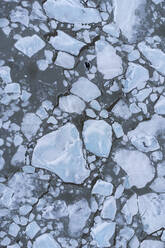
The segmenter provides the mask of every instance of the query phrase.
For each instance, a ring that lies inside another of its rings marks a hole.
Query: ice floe
[[[119,117],[125,120],[129,119],[131,116],[132,115],[130,110],[129,109],[127,104],[123,100],[119,100],[116,104],[112,109],[113,114],[117,117]]]
[[[65,112],[71,113],[75,113],[80,114],[84,111],[85,107],[85,104],[83,100],[82,100],[78,97],[74,95],[71,94],[67,96],[63,96],[59,98],[59,108]]]
[[[89,102],[97,98],[101,95],[101,93],[98,87],[93,83],[86,78],[82,77],[80,77],[76,82],[72,84],[71,93],[76,95],[83,99],[84,101]]]
[[[110,196],[112,194],[113,190],[113,185],[111,183],[104,181],[100,179],[98,180],[97,181],[93,187],[92,192],[92,194],[96,194],[104,196]]]
[[[89,176],[89,170],[86,169],[86,162],[83,156],[82,146],[82,142],[79,136],[79,133],[76,127],[72,123],[67,123],[56,131],[51,132],[45,135],[37,141],[37,145],[34,149],[32,160],[32,165],[36,167],[45,169],[50,171],[56,174],[65,182],[69,182],[73,183],[80,184]]]
[[[75,58],[71,55],[64,52],[58,52],[57,58],[56,59],[55,64],[62,67],[66,69],[73,69],[73,68],[75,64]]]
[[[154,109],[156,113],[161,115],[165,115],[165,97],[164,96],[160,96],[159,100],[158,100],[154,106]]]
[[[69,53],[76,56],[78,55],[82,47],[85,46],[85,43],[74,38],[64,32],[58,29],[57,34],[55,37],[50,37],[50,39],[49,43],[57,50],[58,50]]]
[[[33,248],[51,248],[49,247],[54,248],[60,248],[60,246],[54,239],[51,234],[45,233],[43,234],[36,238],[36,239],[33,244]]]
[[[108,219],[113,220],[115,219],[116,212],[117,210],[116,201],[114,197],[112,196],[108,198],[104,201],[103,206],[101,213],[101,217],[104,219]]]
[[[22,6],[17,6],[16,9],[12,10],[10,16],[11,21],[17,23],[17,22],[22,24],[26,26],[27,28],[29,24],[29,13],[27,9],[20,7]]]
[[[159,241],[155,240],[145,240],[141,243],[140,248],[150,248],[152,247],[157,248],[164,248],[164,242]]]
[[[135,186],[138,188],[146,187],[144,186],[151,181],[154,177],[155,173],[154,167],[152,167],[151,163],[148,157],[143,153],[136,150],[132,150],[120,149],[118,150],[117,150],[114,157],[114,161],[127,173],[128,177],[128,183],[130,187]],[[143,163],[141,162],[142,160],[143,162]]]
[[[10,73],[11,71],[10,67],[6,66],[1,66],[0,69],[0,78],[6,83],[11,83],[12,81]]]
[[[97,9],[93,8],[84,8],[84,7],[80,2],[79,0],[73,1],[75,0],[66,1],[68,0],[59,1],[61,0],[47,0],[44,4],[43,6],[46,13],[49,18],[52,18],[57,20],[61,22],[71,23],[78,24],[76,23],[82,24],[80,23],[84,24],[97,23],[101,21],[101,18]]]
[[[112,129],[110,125],[106,122],[103,120],[88,120],[84,122],[83,132],[82,133],[85,145],[87,150],[91,152],[100,157],[108,157],[111,149],[112,143]]]
[[[115,48],[105,41],[100,40],[95,43],[95,47],[97,56],[97,65],[99,72],[100,72],[104,75],[104,79],[111,79],[120,75],[123,73],[122,62],[121,58],[116,53],[116,52]]]
[[[14,45],[16,49],[17,49],[30,58],[35,54],[45,47],[45,43],[38,35],[34,34],[35,35],[23,37],[18,40],[15,44],[16,45]]]

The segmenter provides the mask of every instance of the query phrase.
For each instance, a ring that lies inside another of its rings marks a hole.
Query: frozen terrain
[[[165,248],[165,44],[164,19],[165,0],[45,0],[41,1],[1,0],[0,5],[0,165],[0,248]]]

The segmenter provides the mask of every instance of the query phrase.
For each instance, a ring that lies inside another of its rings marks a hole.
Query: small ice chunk
[[[46,233],[43,234],[36,238],[36,239],[33,244],[33,248],[60,248],[60,246],[54,239],[50,234]]]
[[[101,217],[104,219],[107,219],[114,220],[116,213],[117,209],[116,205],[116,201],[114,197],[112,196],[108,198],[104,201],[103,206],[101,213]]]
[[[0,18],[0,28],[4,28],[4,27],[8,26],[9,22],[7,18]]]
[[[154,178],[155,171],[151,164],[151,163],[147,155],[143,154],[143,153],[136,150],[132,151],[134,150],[118,149],[120,150],[117,150],[114,157],[114,161],[127,173],[128,177],[128,182],[130,187],[135,186],[138,188],[142,188],[143,187]],[[143,163],[141,162],[142,160],[143,162]]]
[[[104,222],[96,224],[91,230],[91,234],[93,238],[96,242],[97,243],[97,247],[101,247],[99,248],[106,247],[110,247],[111,245],[110,240],[114,234],[115,232],[116,224],[114,222],[110,222],[104,221]]]
[[[97,156],[102,157],[108,157],[111,149],[112,143],[112,129],[110,125],[106,122],[103,120],[88,120],[84,122],[83,132],[82,133],[85,145],[87,150],[93,153]]]
[[[89,207],[88,203],[86,199],[82,199],[68,206],[69,218],[69,227],[68,225],[69,232],[71,236],[76,237],[80,235],[80,233],[85,226],[87,221],[88,220],[91,213],[91,209]]]
[[[164,96],[160,96],[159,100],[157,101],[154,107],[154,109],[156,113],[161,115],[165,115],[165,97]]]
[[[146,58],[150,62],[152,67],[162,74],[165,75],[165,69],[164,71],[165,65],[165,53],[163,53],[160,49],[154,48],[152,48],[146,45],[145,42],[140,42],[142,43],[139,43],[138,47],[140,51]]]
[[[95,184],[92,190],[92,194],[96,194],[104,196],[110,196],[112,194],[113,190],[113,185],[111,183],[104,181],[100,179],[95,183]]]
[[[61,97],[59,99],[59,108],[65,112],[71,113],[75,113],[80,114],[84,111],[85,107],[85,105],[84,101],[83,101],[78,97],[71,94],[70,95]]]
[[[91,118],[96,118],[96,114],[95,113],[92,109],[88,108],[85,110],[87,116]]]
[[[132,62],[133,61],[138,60],[140,58],[140,54],[138,50],[133,50],[128,56],[128,60]]]
[[[5,93],[10,94],[20,94],[21,93],[20,86],[18,83],[9,83],[11,84],[7,84],[4,89]]]
[[[138,239],[136,235],[135,234],[131,240],[130,240],[129,244],[129,248],[139,248],[139,244],[140,244]]]
[[[38,224],[37,225],[36,221],[33,221],[27,225],[26,230],[26,235],[31,239],[33,239],[40,230],[40,228]]]
[[[50,38],[50,44],[57,50],[63,51],[71,54],[77,56],[79,53],[82,47],[86,44],[74,38],[62,31],[58,30],[57,32],[57,36],[53,37]]]
[[[22,132],[29,141],[33,136],[35,136],[39,129],[41,124],[41,120],[36,114],[32,113],[26,113],[24,117],[23,118],[21,125],[21,130]]]
[[[110,23],[103,26],[103,31],[114,37],[118,38],[119,36],[119,31],[120,33],[118,26],[117,28],[116,24]]]
[[[100,40],[95,43],[95,47],[97,56],[97,65],[99,72],[103,74],[104,75],[104,79],[111,79],[120,75],[123,73],[122,62],[121,58],[116,54],[116,52],[115,48],[111,46],[108,42],[101,40]]]
[[[17,6],[13,11],[12,9],[10,16],[11,22],[20,23],[26,26],[27,28],[29,24],[29,13],[27,9],[20,7],[22,6]]]
[[[98,101],[97,100],[93,100],[90,102],[90,106],[97,111],[100,111],[101,109],[101,107]]]
[[[119,100],[115,106],[113,107],[112,112],[116,117],[119,117],[125,120],[129,119],[131,116],[132,115],[129,109],[127,104],[122,100]]]
[[[129,65],[126,74],[126,80],[123,80],[122,82],[124,89],[122,90],[126,93],[129,93],[131,91],[135,88],[141,89],[144,88],[147,82],[148,79],[149,81],[149,74],[147,69],[142,66],[138,64],[133,63],[129,63]]]
[[[73,84],[71,90],[70,90],[72,94],[74,94],[78,96],[84,100],[84,101],[89,102],[97,98],[101,95],[101,93],[98,87],[93,83],[86,78],[82,77],[81,77],[74,83]]]
[[[37,144],[34,150],[32,158],[32,165],[38,168],[42,168],[50,171],[56,174],[65,182],[69,182],[73,183],[80,184],[89,176],[89,171],[86,167],[86,162],[83,155],[82,146],[82,142],[79,136],[79,133],[76,127],[72,123],[68,123],[61,127],[57,130],[49,133],[45,135],[37,141]]]
[[[32,11],[30,17],[31,20],[35,20],[46,21],[47,19],[46,15],[43,13],[43,10],[40,4],[38,3],[40,2],[35,1],[32,5]]]
[[[75,64],[75,60],[73,56],[64,52],[59,51],[56,59],[55,64],[62,67],[66,69],[73,69],[73,68]]]
[[[37,60],[37,65],[39,69],[39,70],[44,71],[48,68],[48,61],[44,59],[39,59],[41,60]]]
[[[15,237],[18,235],[20,228],[17,224],[13,223],[11,224],[10,224],[8,233],[12,236]]]
[[[82,24],[97,23],[101,21],[100,15],[98,10],[94,8],[84,8],[84,6],[77,0],[69,0],[71,1],[63,0],[64,1],[58,0],[47,0],[43,5],[43,7],[48,17],[52,19],[52,18],[57,20],[60,22],[70,23],[77,24]]]
[[[132,222],[132,220],[133,216],[137,214],[138,210],[137,199],[137,195],[135,194],[129,198],[122,209],[121,212],[124,214],[127,224],[131,224]]]
[[[139,93],[135,95],[135,96],[139,102],[143,102],[150,94],[152,91],[152,89],[151,88],[147,88],[145,89],[144,89],[140,91],[139,92]]]
[[[24,164],[25,162],[25,158],[26,148],[22,145],[20,145],[17,150],[13,157],[12,156],[11,163],[12,165],[17,166],[21,164]]]
[[[139,213],[141,217],[142,222],[144,231],[148,234],[149,234],[156,231],[163,227],[165,227],[165,217],[164,219],[165,213],[165,194],[161,194],[159,195],[155,193],[150,193],[139,196],[138,199]]]
[[[153,191],[159,193],[165,193],[165,178],[163,176],[159,176],[161,177],[158,177],[154,180],[150,186],[150,187],[152,190]]]
[[[4,167],[5,163],[5,161],[2,155],[0,153],[0,169],[1,171]]]
[[[116,138],[121,138],[124,134],[122,126],[117,122],[114,122],[112,125],[113,130],[115,134]]]
[[[0,78],[6,83],[11,83],[12,81],[10,74],[11,69],[9,68],[11,67],[5,66],[1,66],[0,69]]]
[[[31,57],[45,47],[45,43],[38,35],[34,34],[35,35],[20,38],[15,44],[15,48],[22,52],[23,53],[30,58]]]
[[[30,214],[28,213],[32,210],[32,206],[28,204],[26,204],[22,206],[19,208],[19,214],[25,216],[28,214]],[[33,167],[32,166],[32,168],[33,168]]]
[[[159,241],[155,240],[145,240],[141,243],[140,248],[153,248],[151,247],[156,248],[164,248],[164,242]]]

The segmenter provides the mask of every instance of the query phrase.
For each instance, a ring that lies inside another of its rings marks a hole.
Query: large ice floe
[[[47,0],[44,4],[43,6],[46,13],[49,18],[52,18],[57,20],[57,21],[69,23],[75,23],[73,24],[80,23],[86,24],[91,23],[97,23],[101,21],[101,18],[99,12],[94,8],[84,8],[84,7],[79,0],[68,0],[70,1],[65,0],[61,1],[62,0]]]
[[[54,248],[60,248],[60,246],[54,239],[51,234],[46,233],[44,234],[43,234],[36,238],[36,239],[33,244],[33,248],[51,248],[49,247]]]
[[[45,135],[37,141],[37,145],[34,149],[32,160],[32,164],[36,167],[45,169],[50,171],[56,174],[65,182],[80,184],[89,176],[89,171],[86,167],[86,162],[83,155],[82,146],[82,142],[79,136],[79,133],[76,127],[72,123],[67,123],[56,131],[51,132]]]

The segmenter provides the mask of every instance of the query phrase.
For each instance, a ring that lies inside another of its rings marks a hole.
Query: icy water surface
[[[165,85],[165,2],[161,0],[46,0],[42,1],[0,0],[0,7],[0,199],[0,248],[157,248],[165,248]]]

